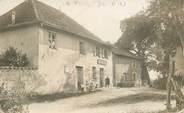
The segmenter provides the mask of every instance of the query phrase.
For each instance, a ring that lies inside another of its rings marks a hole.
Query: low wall
[[[37,92],[37,90],[40,86],[44,85],[44,84],[43,80],[44,81],[38,73],[38,69],[34,68],[27,67],[22,68],[18,67],[19,68],[11,67],[0,67],[0,85],[4,83],[5,83],[5,87],[9,89],[16,88],[25,89],[25,91],[26,93]]]

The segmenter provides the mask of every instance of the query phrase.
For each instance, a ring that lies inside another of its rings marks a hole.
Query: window
[[[104,49],[104,58],[108,59],[108,54],[106,49]]]
[[[84,42],[80,42],[79,45],[80,50],[80,54],[85,54],[86,53],[85,49],[85,45]]]
[[[134,71],[133,76],[133,81],[137,80],[136,79],[136,73]]]
[[[12,24],[15,24],[15,19],[16,15],[15,11],[12,11],[12,15],[11,13],[12,17],[11,16],[12,19]]]
[[[96,47],[96,56],[100,57],[100,48],[98,47]]]
[[[96,48],[94,46],[93,51],[93,56],[96,56]]]
[[[93,55],[101,58],[105,58],[108,59],[108,53],[107,49],[102,48],[98,47],[96,47],[96,50],[93,50]]]
[[[100,48],[100,58],[103,58],[103,50],[104,49]]]
[[[134,64],[132,64],[134,69],[135,67],[136,69],[136,63],[134,59],[132,63]]]
[[[95,81],[96,79],[96,67],[92,67],[92,77]]]
[[[48,38],[49,44],[49,48],[54,49],[56,49],[56,43],[55,45],[56,41],[56,33],[52,32],[49,32],[49,40]]]

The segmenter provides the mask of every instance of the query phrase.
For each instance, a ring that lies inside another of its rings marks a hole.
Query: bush
[[[153,81],[152,87],[157,89],[166,90],[167,78],[168,77],[161,77],[157,78],[157,79]]]
[[[22,103],[22,98],[24,95],[24,93],[22,89],[20,90],[19,88],[15,88],[15,90],[9,90],[5,87],[5,83],[3,83],[0,87],[0,97],[1,95],[0,106],[1,110],[5,113],[28,113],[28,110],[25,109]]]
[[[11,66],[20,67],[24,67],[28,65],[29,63],[28,59],[26,54],[21,54],[23,53],[17,52],[18,51],[14,48],[12,47],[8,47],[10,48],[1,55],[0,63],[1,61],[0,65],[3,66]]]

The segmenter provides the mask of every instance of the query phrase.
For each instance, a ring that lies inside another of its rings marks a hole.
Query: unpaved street
[[[32,104],[29,106],[30,112],[31,113],[134,113],[138,111],[138,112],[143,113],[154,112],[161,111],[165,110],[166,97],[166,93],[162,91],[150,89],[148,88],[123,88],[119,89],[115,88],[111,88],[109,89],[102,89],[102,91],[80,96],[67,98],[58,100],[53,102],[37,103]]]

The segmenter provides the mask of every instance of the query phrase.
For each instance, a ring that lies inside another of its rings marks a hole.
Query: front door
[[[79,66],[76,67],[77,73],[77,84],[78,90],[82,90],[83,78],[83,67]]]
[[[103,87],[104,85],[104,69],[102,68],[100,68],[100,87]]]

